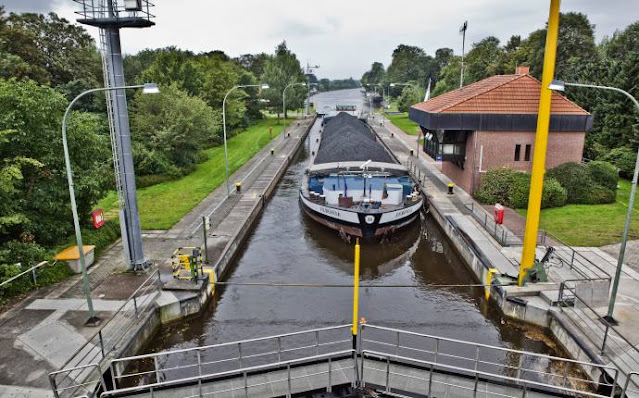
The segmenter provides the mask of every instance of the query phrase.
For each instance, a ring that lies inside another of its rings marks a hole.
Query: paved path
[[[80,275],[76,275],[55,285],[36,290],[0,315],[0,398],[16,397],[52,397],[47,374],[60,368],[98,329],[83,325],[88,316]],[[160,270],[163,280],[170,279],[170,256],[178,246],[200,246],[203,240],[201,220],[203,215],[211,217],[210,240],[227,238],[240,226],[237,217],[228,225],[229,214],[233,214],[261,199],[262,190],[274,177],[271,169],[280,167],[303,136],[304,131],[312,119],[297,121],[248,161],[229,178],[232,186],[237,182],[242,182],[243,188],[241,195],[234,192],[227,198],[226,185],[219,186],[169,231],[143,231],[146,257],[154,264],[151,271]],[[150,276],[122,272],[126,269],[122,245],[120,240],[108,248],[89,270],[89,278],[96,314],[103,319],[108,319],[124,304],[126,299]],[[214,256],[223,251],[209,250],[209,262],[215,262]],[[272,147],[276,152],[271,155]]]

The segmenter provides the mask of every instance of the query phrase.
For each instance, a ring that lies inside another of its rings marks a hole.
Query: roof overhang
[[[536,131],[537,119],[537,114],[521,114],[471,113],[432,113],[412,107],[409,112],[409,118],[424,128],[431,130],[462,130],[485,131]],[[590,131],[593,126],[593,115],[551,114],[550,125],[550,131],[583,132]]]

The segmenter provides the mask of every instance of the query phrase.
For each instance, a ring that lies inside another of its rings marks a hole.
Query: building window
[[[514,161],[520,161],[520,156],[521,146],[520,144],[516,144],[515,149]]]
[[[531,145],[529,144],[528,143],[525,147],[525,151],[524,160],[526,161],[530,161],[531,153]]]

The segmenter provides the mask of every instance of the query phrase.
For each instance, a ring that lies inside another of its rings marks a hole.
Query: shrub
[[[615,192],[605,187],[598,185],[593,185],[589,192],[587,199],[587,204],[604,204],[611,203],[615,201]]]
[[[494,204],[498,202],[512,208],[526,208],[528,204],[531,174],[508,169],[496,169],[488,172],[482,179],[480,187],[475,195],[477,199],[484,203]],[[544,181],[541,208],[561,207],[566,204],[567,192],[555,178],[547,177]],[[486,177],[490,175],[488,179]]]
[[[175,179],[170,176],[163,174],[152,174],[148,175],[136,176],[136,184],[137,188],[142,188],[151,186],[168,181]]]
[[[589,193],[595,185],[591,177],[587,166],[577,163],[565,163],[547,171],[547,176],[556,179],[567,191],[567,203],[585,204],[588,203]]]
[[[618,172],[615,166],[610,163],[602,161],[593,161],[586,164],[589,171],[592,179],[594,183],[608,189],[613,192],[613,196],[616,191],[618,182]]]
[[[504,204],[512,208],[523,208],[527,207],[528,203],[530,186],[530,182],[531,176],[527,173],[520,172],[514,174],[511,178],[511,183],[509,189],[508,201]]]
[[[631,179],[633,175],[636,161],[637,157],[637,152],[627,147],[622,147],[618,148],[614,148],[608,153],[602,157],[602,160],[609,162],[619,169],[619,172],[622,177],[629,179]]]
[[[513,180],[514,176],[517,172],[511,169],[506,168],[490,169],[483,176],[479,187],[475,194],[476,199],[483,203],[491,204],[500,203],[506,204],[509,200],[510,190],[510,186]]]
[[[567,191],[555,178],[549,177],[544,178],[544,184],[542,196],[541,208],[549,208],[560,207],[565,205],[567,201]]]

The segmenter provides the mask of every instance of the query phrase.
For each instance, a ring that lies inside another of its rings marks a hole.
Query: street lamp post
[[[227,98],[231,92],[237,89],[243,88],[254,87],[258,87],[262,89],[267,89],[270,87],[266,84],[251,84],[249,85],[237,85],[233,87],[226,93],[224,97],[222,106],[223,116],[223,141],[224,145],[225,165],[225,179],[227,191],[227,197],[230,196],[229,175],[228,157],[227,138],[226,128],[225,107]]]
[[[284,133],[286,126],[286,91],[289,87],[298,85],[301,86],[306,86],[308,85],[304,82],[298,82],[294,83],[291,83],[286,86],[283,91],[283,130],[282,130]]]
[[[607,314],[605,318],[609,321],[614,322],[613,313],[620,279],[627,241],[629,233],[639,174],[639,150],[638,152],[632,182],[628,207],[622,239],[621,243],[616,271],[611,293],[608,310]],[[575,83],[570,83],[557,80],[553,80],[548,88],[557,91],[565,91],[565,86],[586,87],[618,92],[629,98],[634,104],[639,112],[639,102],[629,93],[621,89],[613,87]]]
[[[92,89],[82,92],[71,101],[64,114],[62,122],[62,139],[64,156],[68,185],[76,239],[76,244],[78,248],[83,284],[84,293],[86,297],[89,314],[89,318],[85,324],[95,326],[99,325],[99,319],[95,314],[91,296],[84,253],[82,237],[79,221],[74,189],[74,185],[67,139],[67,119],[74,104],[80,99],[86,95],[97,92],[142,88],[144,93],[149,94],[160,93],[157,85],[153,83],[148,83],[141,85],[113,87]]]

